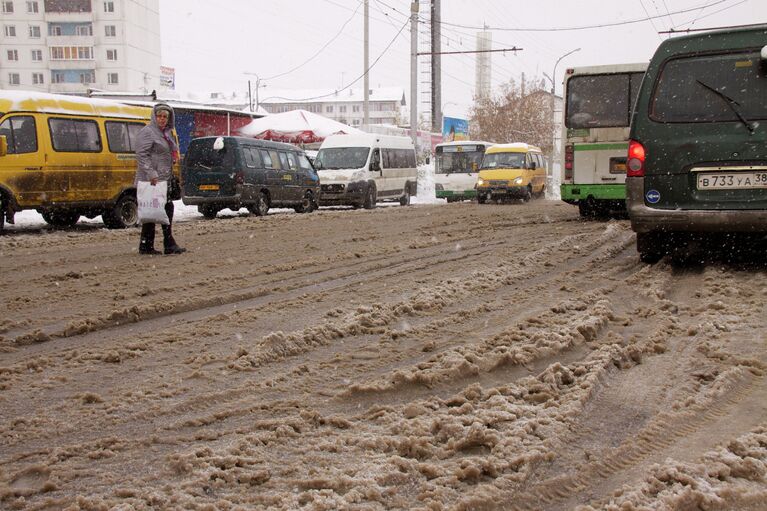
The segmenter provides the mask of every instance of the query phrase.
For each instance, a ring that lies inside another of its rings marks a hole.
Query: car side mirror
[[[5,135],[0,135],[0,157],[7,155],[8,150],[7,139]]]

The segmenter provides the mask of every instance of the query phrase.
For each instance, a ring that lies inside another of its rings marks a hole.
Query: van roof
[[[113,101],[76,96],[53,94],[30,91],[16,91],[0,90],[0,112],[4,113],[11,112],[35,112],[59,114],[99,116],[149,120],[151,113],[151,108],[140,106],[130,106]]]
[[[480,144],[490,146],[495,144],[486,141],[464,140],[459,141],[453,141],[438,143],[435,147],[455,146],[470,145],[475,145]]]
[[[213,141],[218,138],[222,138],[225,142],[228,141],[233,142],[238,145],[247,145],[265,148],[302,151],[304,150],[299,147],[291,144],[247,137],[237,136],[208,136],[202,137],[194,138],[191,143],[201,143],[198,141]]]
[[[330,147],[369,147],[375,145],[394,148],[409,149],[414,149],[412,140],[408,137],[385,135],[364,133],[362,134],[336,134],[326,137],[319,149]]]
[[[539,147],[530,145],[526,143],[509,143],[505,144],[496,144],[490,147],[486,151],[486,153],[515,152],[542,152]]]

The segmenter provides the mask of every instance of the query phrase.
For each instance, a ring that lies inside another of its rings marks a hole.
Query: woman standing
[[[168,182],[168,197],[165,208],[169,221],[168,225],[162,225],[164,248],[164,254],[181,254],[187,250],[177,245],[172,234],[172,222],[174,207],[170,192],[170,183],[173,177],[173,165],[178,159],[178,147],[173,139],[172,132],[174,125],[174,114],[172,109],[169,105],[160,103],[154,106],[150,123],[139,131],[137,138],[137,147],[136,151],[137,167],[135,182],[148,181],[154,186],[159,180]],[[139,253],[148,255],[161,254],[154,248],[155,228],[155,223],[143,223],[141,231]]]

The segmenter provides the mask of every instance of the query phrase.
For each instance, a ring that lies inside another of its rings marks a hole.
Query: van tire
[[[481,194],[478,194],[477,196],[477,200],[478,204],[485,204],[486,202],[486,196]]]
[[[665,243],[665,236],[660,233],[653,232],[649,233],[637,233],[637,249],[641,262],[649,264],[655,264],[663,258],[666,252],[664,247]]]
[[[57,228],[62,228],[71,227],[76,224],[80,217],[79,213],[62,209],[63,210],[53,210],[43,211],[41,214],[45,222]]]
[[[267,195],[264,191],[260,191],[258,194],[254,203],[248,206],[248,210],[253,214],[257,216],[266,216],[270,207],[269,199]]]
[[[377,199],[377,192],[375,187],[373,184],[369,184],[363,203],[363,209],[374,209],[376,205]]]
[[[294,208],[297,213],[310,213],[316,209],[316,203],[312,192],[307,190],[304,195],[301,204]]]
[[[400,198],[398,203],[402,206],[409,206],[411,201],[410,187],[410,183],[407,183],[405,187],[404,186],[403,194]]]
[[[120,197],[113,206],[109,208],[102,213],[102,219],[106,227],[110,229],[122,229],[134,226],[138,224],[138,207],[136,198],[130,194],[125,194]]]
[[[215,219],[219,210],[219,208],[213,205],[207,204],[198,205],[198,211],[202,214],[204,218],[209,219]]]
[[[528,202],[532,199],[533,195],[532,186],[528,185],[526,189],[526,191],[522,198],[523,203],[524,202]]]

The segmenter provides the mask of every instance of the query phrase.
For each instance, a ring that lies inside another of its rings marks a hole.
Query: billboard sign
[[[162,88],[168,89],[175,90],[175,68],[162,66],[160,68],[160,84]]]
[[[464,140],[468,140],[468,134],[469,130],[468,121],[469,120],[449,117],[443,117],[442,135],[444,142],[448,142]]]

